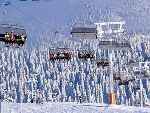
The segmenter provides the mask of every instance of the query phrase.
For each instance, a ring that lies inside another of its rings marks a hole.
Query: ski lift
[[[121,49],[130,49],[131,47],[130,43],[126,41],[121,41],[123,42],[112,40],[103,40],[99,42],[99,47],[101,48],[105,47],[112,48],[118,49],[116,48]]]
[[[72,37],[86,39],[96,39],[97,38],[97,34],[96,36],[97,32],[96,27],[94,26],[89,26],[85,27],[73,27],[71,33]]]
[[[0,25],[0,41],[5,43],[6,44],[16,44],[20,46],[25,44],[25,42],[27,38],[26,30],[25,29],[20,27],[7,24],[4,24]]]
[[[82,50],[78,50],[78,58],[81,59],[87,60],[88,59],[94,59],[95,58],[95,54],[94,50],[80,49]]]
[[[116,34],[120,34],[124,33],[125,29],[124,30],[125,22],[123,21],[119,21],[117,22],[107,22],[95,23],[97,31],[97,37],[100,38],[101,38],[108,35]]]
[[[137,75],[145,75],[145,71],[141,70],[134,70],[134,74]]]
[[[49,59],[53,61],[56,60],[70,60],[72,58],[72,54],[71,50],[70,50],[67,48],[56,48],[58,49],[53,49],[49,51]]]
[[[134,59],[130,59],[128,63],[128,65],[133,66],[135,66],[136,65],[136,61]]]
[[[121,81],[121,77],[119,75],[121,74],[115,73],[113,74],[113,78],[116,82],[117,80]]]
[[[56,58],[55,59],[56,55],[55,49],[50,49],[49,52],[49,59],[51,60],[55,60]]]
[[[128,85],[129,83],[129,81],[119,81],[118,85]]]
[[[106,67],[110,66],[110,61],[107,59],[101,59],[97,60],[96,64],[97,62],[97,67],[103,66],[101,67]]]

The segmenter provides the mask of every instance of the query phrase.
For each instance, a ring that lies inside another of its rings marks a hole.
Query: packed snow
[[[92,104],[86,104],[68,103],[52,103],[36,104],[22,103],[24,104],[7,103],[2,103],[2,108],[1,113],[150,113],[150,108],[146,108],[132,107],[118,106],[114,105],[110,105]]]

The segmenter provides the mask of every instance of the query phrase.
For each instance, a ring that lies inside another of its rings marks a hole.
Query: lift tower
[[[114,79],[113,75],[114,63],[116,58],[120,58],[121,61],[120,55],[121,56],[125,51],[127,55],[128,53],[129,55],[131,48],[130,43],[127,38],[124,34],[124,30],[125,31],[123,27],[125,24],[125,22],[104,22],[102,23],[95,23],[97,30],[97,38],[99,42],[99,44],[98,45],[101,52],[101,56],[103,54],[100,59],[108,59],[108,63],[106,63],[110,66],[107,66],[109,69],[109,101],[110,104],[116,104],[116,102],[114,90]]]

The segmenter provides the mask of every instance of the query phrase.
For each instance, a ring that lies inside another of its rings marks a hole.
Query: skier
[[[32,103],[34,103],[34,99],[32,97],[30,101]]]
[[[79,96],[79,102],[82,103],[82,96]]]

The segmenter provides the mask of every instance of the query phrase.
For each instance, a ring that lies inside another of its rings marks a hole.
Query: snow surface
[[[2,103],[2,108],[1,113],[150,113],[150,108],[145,108],[133,107],[129,107],[113,105],[107,106],[109,105],[93,104],[86,104],[68,103],[53,103],[35,104],[28,104],[30,103],[24,104],[6,103]]]

